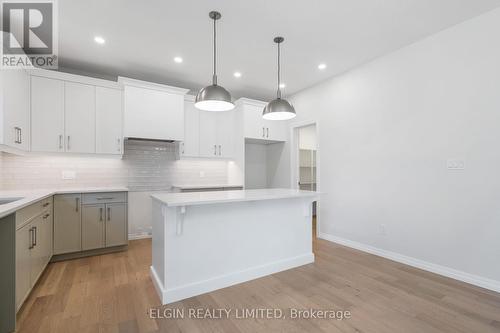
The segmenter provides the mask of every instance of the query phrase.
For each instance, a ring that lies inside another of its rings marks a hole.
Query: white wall
[[[500,290],[500,149],[500,8],[444,31],[295,95],[291,99],[297,111],[296,123],[318,119],[319,131],[321,193],[320,219],[323,236],[353,244],[424,267],[495,289]],[[465,170],[447,170],[446,161],[451,158],[465,159]],[[385,226],[386,236],[381,230]]]

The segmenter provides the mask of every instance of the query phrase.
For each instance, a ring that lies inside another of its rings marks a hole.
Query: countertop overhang
[[[0,198],[9,198],[22,197],[22,199],[6,204],[0,205],[0,218],[7,216],[31,204],[57,194],[82,193],[118,192],[128,192],[128,188],[124,187],[85,187],[83,188],[68,188],[54,189],[32,190],[4,190],[0,191]]]
[[[152,194],[151,197],[156,200],[169,207],[201,205],[215,204],[237,202],[271,200],[293,198],[313,198],[319,196],[318,192],[293,189],[279,188],[274,189],[262,189],[244,190],[222,191],[193,192],[183,193],[160,193]]]

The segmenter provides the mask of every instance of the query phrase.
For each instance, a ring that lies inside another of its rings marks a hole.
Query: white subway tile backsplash
[[[172,143],[139,141],[127,140],[125,144],[125,152],[123,158],[115,158],[91,156],[87,157],[64,155],[33,155],[19,156],[6,153],[0,153],[0,188],[6,190],[15,189],[59,188],[80,186],[87,187],[118,186],[127,186],[131,191],[169,190],[172,184],[176,183],[223,184],[227,183],[227,161],[222,160],[190,159],[179,160],[176,145]],[[62,172],[67,170],[76,172],[76,179],[62,179]],[[204,177],[200,177],[200,173],[204,173]]]

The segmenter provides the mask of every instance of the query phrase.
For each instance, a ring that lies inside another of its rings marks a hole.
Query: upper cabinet
[[[124,137],[133,138],[140,138],[158,140],[171,140],[180,141],[184,140],[184,96],[189,90],[120,77],[119,81],[124,87]]]
[[[180,143],[180,155],[188,157],[198,157],[200,152],[200,140],[199,142],[200,134],[200,124],[199,126],[200,118],[200,111],[194,107],[194,96],[190,95],[186,95],[184,109],[184,141]]]
[[[122,154],[122,126],[123,118],[122,103],[123,95],[118,84],[113,82],[56,72],[37,70],[31,77],[31,150],[38,152],[96,153],[101,154]]]
[[[29,97],[30,86],[29,75],[25,70],[0,70],[0,125],[0,145],[24,151],[29,151],[30,133],[30,127],[29,108],[30,104]]]
[[[264,142],[268,142],[277,141],[275,142],[287,141],[287,121],[278,121],[266,120],[262,118],[262,112],[267,103],[264,102],[245,98],[241,98],[236,103],[238,108],[243,112],[244,132],[244,137],[250,139],[261,140]]]

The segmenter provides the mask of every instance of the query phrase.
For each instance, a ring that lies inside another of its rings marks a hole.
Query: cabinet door
[[[127,204],[123,203],[114,203],[112,204],[106,204],[105,243],[107,248],[108,247],[128,244],[127,225]]]
[[[16,232],[16,284],[15,282],[16,290],[16,310],[19,309],[31,288],[31,259],[30,255],[32,240],[32,224],[27,224]]]
[[[25,70],[5,70],[0,73],[2,77],[3,91],[4,141],[6,145],[26,151],[29,151],[30,131],[30,123],[29,119],[30,105],[29,97],[30,87],[30,81],[29,76]]]
[[[244,129],[245,138],[260,139],[265,139],[266,135],[266,125],[262,117],[262,113],[264,105],[262,107],[249,104],[244,104],[243,107]]]
[[[94,86],[70,82],[65,82],[65,116],[66,152],[83,153],[95,153],[95,141],[96,137],[95,133],[96,123],[95,113],[96,108],[95,99],[95,88]]]
[[[266,139],[276,141],[287,141],[287,136],[288,122],[286,121],[274,120],[276,121],[268,120],[264,120],[264,124],[266,128]]]
[[[235,138],[235,130],[236,126],[235,121],[235,113],[232,111],[225,112],[217,112],[217,141],[218,157],[228,158],[233,157],[235,148],[234,144]]]
[[[106,154],[122,154],[123,135],[122,134],[123,119],[122,110],[122,103],[123,95],[121,90],[102,87],[96,87],[96,152]]]
[[[53,217],[52,212],[46,211],[42,216],[42,223],[43,235],[42,233],[43,238],[40,238],[39,242],[43,248],[42,253],[44,268],[48,264],[52,256],[53,250]]]
[[[81,194],[64,194],[54,196],[54,254],[60,254],[81,251]]]
[[[200,141],[199,143],[200,119],[200,112],[204,112],[199,110],[194,107],[194,102],[190,101],[185,101],[184,131],[184,141],[181,143],[180,152],[182,156],[190,156],[194,157],[199,156],[199,149]]]
[[[32,151],[43,152],[64,152],[64,81],[40,77],[32,76],[31,81],[31,145]]]
[[[184,96],[179,94],[175,94],[160,90],[151,89],[129,86],[125,86],[124,95],[124,137],[143,138],[162,140],[171,140],[184,141]]]
[[[203,111],[199,111],[199,120],[200,124],[199,129],[199,155],[205,157],[218,157],[219,152],[217,144],[217,121],[218,119],[217,112]]]
[[[82,250],[88,250],[100,248],[104,247],[105,242],[104,235],[105,213],[105,207],[104,203],[99,205],[82,205]]]
[[[31,269],[30,270],[30,287],[34,286],[45,266],[44,263],[44,247],[43,241],[45,237],[45,231],[43,227],[42,218],[41,214],[31,222],[31,223],[34,242],[32,244],[32,248],[30,254]]]

